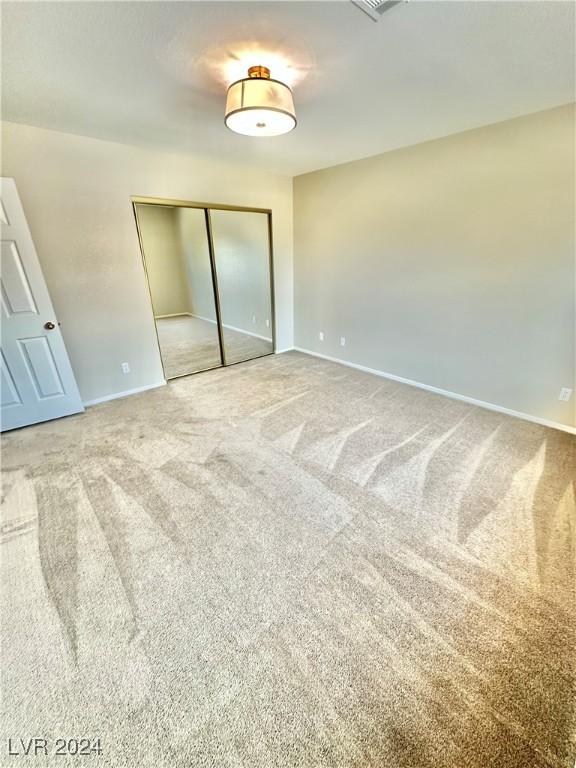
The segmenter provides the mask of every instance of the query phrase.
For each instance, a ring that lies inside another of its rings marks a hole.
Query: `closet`
[[[256,358],[274,353],[274,303],[271,210],[138,197],[132,200],[165,378],[170,379]]]

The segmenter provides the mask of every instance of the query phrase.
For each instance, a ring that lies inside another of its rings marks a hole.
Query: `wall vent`
[[[370,18],[374,21],[378,21],[382,15],[397,5],[408,1],[406,0],[351,0],[352,3],[366,14]]]

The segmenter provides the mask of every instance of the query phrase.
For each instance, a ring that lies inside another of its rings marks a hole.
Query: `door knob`
[[[55,328],[55,324],[53,322],[49,321],[44,324],[44,329],[49,330],[51,330]]]

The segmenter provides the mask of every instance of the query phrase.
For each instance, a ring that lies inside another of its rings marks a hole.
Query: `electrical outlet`
[[[255,324],[256,324],[256,315],[253,315],[252,318],[252,323]]]
[[[561,389],[558,399],[561,401],[567,402],[570,400],[572,393],[572,389],[566,387]]]
[[[319,339],[320,341],[324,341],[324,332],[320,331],[319,334]]]
[[[346,338],[343,336],[341,336],[340,339],[340,346],[344,347],[346,344]]]
[[[270,321],[267,317],[266,322],[266,327],[269,327],[270,325]]]
[[[130,372],[130,366],[128,362],[123,362],[121,365],[122,372],[125,374],[131,373]]]

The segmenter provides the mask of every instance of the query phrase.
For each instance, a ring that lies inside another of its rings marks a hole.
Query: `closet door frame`
[[[154,205],[166,207],[177,207],[199,209],[204,210],[215,305],[216,320],[222,365],[219,367],[227,367],[270,355],[276,353],[276,324],[274,278],[273,234],[271,209],[189,201],[178,199],[138,196],[132,196],[131,200],[145,276],[148,288],[151,312],[159,354],[165,380],[167,381],[154,314],[150,284],[147,269],[143,242],[137,214],[137,205]],[[228,364],[226,358],[218,286],[218,282],[211,223],[210,210],[222,210],[266,214],[267,220],[269,263],[269,283],[271,310],[272,351],[247,360]],[[182,376],[205,372],[197,371]],[[205,370],[217,370],[217,368],[211,368]]]
[[[208,245],[212,282],[215,306],[216,319],[221,361],[222,367],[226,367],[226,353],[224,340],[222,318],[220,304],[220,297],[218,285],[218,279],[214,251],[211,222],[209,209],[205,208],[204,213],[205,223]]]

